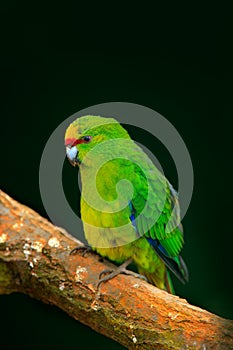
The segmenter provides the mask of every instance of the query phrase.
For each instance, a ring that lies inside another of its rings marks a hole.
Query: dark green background
[[[195,184],[192,202],[184,221],[186,242],[183,253],[190,272],[190,283],[184,286],[175,281],[176,292],[190,302],[227,318],[233,318],[232,287],[232,146],[232,37],[230,11],[224,8],[202,7],[198,9],[191,6],[187,8],[135,8],[127,9],[113,3],[111,8],[104,8],[109,12],[98,15],[97,10],[90,5],[86,10],[71,2],[61,5],[16,2],[12,1],[4,6],[1,20],[3,39],[1,44],[2,72],[1,137],[2,141],[1,188],[16,199],[46,216],[40,197],[38,182],[38,171],[41,154],[48,137],[63,120],[80,109],[99,103],[115,101],[131,102],[148,106],[165,116],[176,128],[183,138],[190,152],[195,172]],[[85,348],[101,349],[105,348],[118,349],[122,347],[81,325],[56,308],[39,303],[21,295],[0,296],[0,309],[5,318],[0,333],[10,336],[11,348],[23,346],[28,350],[36,337],[38,348],[60,349],[65,347],[80,348],[80,344],[86,342]],[[130,129],[132,137],[151,148],[162,165],[166,175],[173,184],[177,183],[175,167],[166,149],[149,135],[138,130]],[[64,179],[66,194],[74,208],[76,204],[76,172],[65,163]]]

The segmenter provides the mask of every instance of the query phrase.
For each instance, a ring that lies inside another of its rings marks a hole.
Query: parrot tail
[[[172,281],[170,274],[171,273],[167,270],[166,269],[165,279],[165,283],[167,292],[169,292],[171,294],[175,295],[175,292]]]
[[[173,272],[178,279],[184,284],[188,281],[189,277],[188,270],[184,261],[181,256],[171,257],[168,254],[159,241],[160,240],[155,240],[147,239],[152,246],[153,248],[160,258],[165,264],[169,270]]]
[[[143,275],[147,278],[148,282],[160,289],[164,290],[171,294],[174,294],[175,296],[175,291],[173,285],[172,280],[170,276],[170,273],[166,267],[164,271],[164,272],[161,276],[157,271],[153,273],[147,271],[139,267],[138,266],[138,270],[139,274]]]

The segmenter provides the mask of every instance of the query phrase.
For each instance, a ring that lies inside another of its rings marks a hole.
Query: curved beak
[[[66,149],[66,154],[68,159],[72,166],[75,166],[80,164],[81,162],[79,158],[78,157],[78,150],[76,146],[71,147],[67,146]]]

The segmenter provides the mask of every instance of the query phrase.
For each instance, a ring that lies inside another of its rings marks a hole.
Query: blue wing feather
[[[184,262],[180,256],[178,256],[174,258],[170,257],[168,253],[164,247],[162,245],[158,239],[154,239],[150,237],[145,237],[154,250],[161,259],[166,265],[176,276],[182,283],[186,283],[188,279],[188,272],[186,266]],[[131,212],[130,219],[131,221],[136,233],[138,234],[138,237],[140,237],[140,233],[139,233],[136,225],[135,216],[135,211],[131,202],[129,202],[130,214]]]

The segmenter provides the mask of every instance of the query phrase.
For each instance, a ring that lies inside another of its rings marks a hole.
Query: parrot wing
[[[130,219],[135,229],[140,236],[144,235],[149,243],[161,259],[166,265],[176,276],[180,281],[184,283],[188,281],[188,273],[187,268],[183,260],[179,255],[184,242],[183,237],[183,230],[180,221],[180,211],[178,201],[177,193],[166,179],[160,173],[151,183],[153,190],[153,194],[148,203],[147,201],[147,183],[148,179],[140,176],[140,185],[139,189],[131,200],[130,207],[131,214]],[[169,222],[173,209],[174,209],[171,222]],[[169,233],[169,229],[173,223],[173,227]],[[147,209],[143,210],[146,202]],[[164,185],[166,189],[164,194]]]

